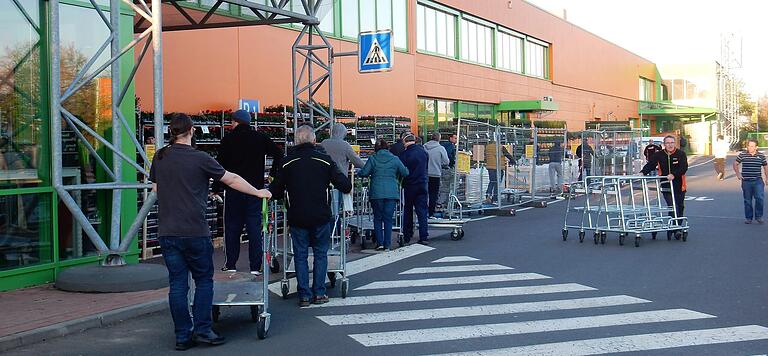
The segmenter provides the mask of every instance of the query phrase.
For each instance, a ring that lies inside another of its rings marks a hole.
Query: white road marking
[[[384,253],[377,254],[347,263],[347,274],[348,276],[360,273],[390,264],[433,250],[434,248],[418,244],[412,244]],[[269,290],[277,295],[281,295],[281,282],[274,282],[269,285]],[[296,277],[289,279],[289,294],[296,293],[297,284]]]
[[[517,273],[515,274],[509,274],[489,275],[470,277],[459,277],[437,278],[410,280],[376,281],[355,289],[357,290],[385,289],[394,288],[405,288],[429,286],[472,284],[518,281],[545,279],[551,278],[551,277],[535,273]]]
[[[668,309],[661,310],[568,318],[505,323],[409,330],[401,330],[389,332],[380,332],[364,334],[350,334],[351,337],[366,347],[390,345],[397,345],[421,343],[512,335],[545,332],[625,325],[653,323],[713,318],[715,316],[684,309]],[[562,354],[572,354],[568,352]]]
[[[400,273],[401,275],[410,274],[444,273],[461,272],[489,271],[498,270],[512,270],[513,268],[497,264],[481,264],[477,265],[451,266],[429,267],[414,268]]]
[[[434,261],[431,262],[434,263],[441,263],[460,262],[468,262],[479,261],[479,259],[473,257],[467,256],[447,256],[449,257],[444,257]]]
[[[474,306],[468,307],[458,307],[384,312],[318,316],[320,320],[331,326],[365,324],[453,318],[498,315],[531,312],[542,312],[549,311],[607,307],[646,303],[651,301],[624,295],[612,296],[532,302]]]
[[[226,299],[225,302],[226,303],[230,303],[235,299],[237,295],[235,294],[228,294]]]
[[[431,292],[409,293],[403,293],[368,296],[355,296],[342,299],[331,299],[327,304],[315,305],[311,306],[317,308],[391,303],[404,303],[426,301],[467,299],[474,298],[485,298],[555,293],[589,291],[597,290],[594,288],[574,283],[566,283],[564,284],[557,284],[533,286],[528,286],[497,288],[462,290]]]
[[[442,355],[460,356],[469,355],[478,356],[535,355],[559,355],[582,356],[626,352],[655,350],[695,346],[742,342],[768,339],[768,328],[756,325],[743,326],[698,330],[691,330],[675,332],[669,332],[601,338],[532,345],[508,348],[445,354]]]

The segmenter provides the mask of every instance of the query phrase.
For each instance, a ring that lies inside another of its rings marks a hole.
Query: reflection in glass
[[[51,252],[51,228],[52,222],[51,217],[50,194],[39,194],[11,195],[0,196],[0,270],[15,268],[50,262],[52,261]]]
[[[43,67],[40,61],[41,36],[36,28],[39,22],[40,15],[37,2],[28,0],[19,1],[19,6],[9,0],[0,0],[0,60],[0,188],[13,188],[37,186],[43,184],[47,181],[48,170],[43,160],[41,143],[46,139],[43,125],[47,116],[40,79]],[[25,17],[24,12],[30,17]]]
[[[319,27],[321,31],[328,33],[333,33],[334,29],[334,24],[333,1],[324,1],[321,5],[318,11],[318,16],[320,19],[320,23]]]

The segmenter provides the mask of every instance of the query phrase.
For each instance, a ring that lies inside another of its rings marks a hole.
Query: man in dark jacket
[[[419,224],[419,244],[428,245],[428,166],[429,160],[428,155],[422,145],[416,144],[416,137],[409,133],[403,139],[405,149],[400,156],[400,159],[408,170],[410,174],[403,180],[403,187],[404,193],[402,229],[404,243],[409,243],[413,235],[413,211],[415,208]]]
[[[449,159],[449,167],[452,168],[455,166],[456,154],[456,148],[457,138],[456,134],[450,134],[448,137],[448,141],[442,142],[440,143],[445,149],[448,155]]]
[[[648,145],[645,148],[643,152],[644,158],[645,156],[646,162],[650,161],[651,157],[656,153],[662,151],[663,149],[661,146],[655,143],[654,139],[650,138]]]
[[[579,176],[577,180],[582,180],[583,174],[586,170],[586,176],[590,176],[591,174],[592,163],[595,153],[593,149],[589,144],[588,139],[582,137],[581,143],[576,150],[576,155],[579,159]]]
[[[284,154],[269,137],[250,128],[251,115],[243,110],[237,110],[232,114],[233,130],[222,139],[217,160],[225,169],[241,176],[250,184],[259,189],[264,186],[264,179],[265,155],[273,158],[272,176]],[[262,253],[261,218],[262,202],[260,198],[244,194],[236,190],[227,188],[225,197],[224,218],[225,251],[226,253],[224,271],[235,272],[240,252],[240,240],[244,224],[249,238],[249,254],[250,270],[252,274],[259,275],[262,267]]]
[[[330,243],[331,225],[331,184],[342,193],[349,193],[352,188],[351,182],[339,169],[330,157],[315,148],[315,134],[312,127],[305,125],[298,128],[295,133],[295,146],[288,153],[281,168],[269,188],[275,198],[285,197],[287,209],[287,219],[292,240],[300,307],[307,307],[310,303],[321,304],[328,302],[325,285],[327,269],[327,253]],[[313,282],[311,291],[309,285],[308,254],[309,246],[313,248]]]
[[[404,137],[408,135],[414,135],[410,132],[406,131],[406,132],[401,133],[400,137],[394,144],[390,146],[390,152],[394,155],[399,157],[405,150],[405,146],[403,140]]]
[[[663,191],[663,196],[668,206],[676,206],[677,217],[683,217],[684,209],[684,203],[686,192],[686,186],[685,177],[688,167],[687,157],[682,149],[677,149],[674,136],[669,135],[664,138],[663,142],[665,150],[655,153],[641,171],[643,175],[648,175],[654,170],[658,170],[659,176],[666,177],[668,181],[672,181],[672,186],[674,193],[674,205],[673,202],[673,194],[669,192],[668,188]],[[675,217],[671,211],[669,215]],[[667,186],[667,184],[663,184],[662,187]]]

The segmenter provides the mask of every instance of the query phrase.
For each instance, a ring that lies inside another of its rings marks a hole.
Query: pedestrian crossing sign
[[[359,68],[359,72],[362,73],[388,71],[392,70],[393,61],[392,34],[391,30],[381,30],[383,31],[364,32],[360,33],[359,38],[358,56]]]

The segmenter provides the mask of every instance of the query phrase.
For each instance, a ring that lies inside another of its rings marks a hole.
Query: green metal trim
[[[452,14],[457,16],[461,14],[462,12],[446,6],[433,1],[425,0],[418,0],[417,3],[434,9],[437,10]]]
[[[4,277],[0,274],[0,292],[8,291],[16,289],[49,283],[54,281],[54,270],[49,268],[49,269],[30,271],[23,274],[9,275],[11,276]]]
[[[503,101],[497,105],[497,111],[556,111],[559,109],[559,105],[555,102],[539,100],[530,100],[526,101]]]
[[[0,196],[5,196],[27,194],[52,193],[54,192],[53,186],[39,186],[41,187],[20,188],[0,189]]]
[[[535,43],[542,46],[547,47],[549,47],[550,44],[549,43],[538,39],[530,36],[526,36],[526,40],[530,42]]]
[[[60,4],[65,5],[69,5],[87,8],[94,9],[90,1],[74,0],[60,0]],[[121,2],[121,6],[120,11],[122,15],[129,15],[133,17],[135,14],[131,7]],[[110,9],[109,5],[98,5],[102,10],[108,12]],[[41,12],[44,12],[45,7],[40,6]],[[44,4],[47,5],[47,0]]]
[[[679,117],[684,116],[697,116],[714,114],[718,112],[716,108],[693,107],[678,105],[668,102],[661,102],[639,101],[638,104],[638,113],[644,115],[655,115]]]
[[[472,15],[467,13],[462,13],[462,18],[474,23],[488,27],[494,28],[498,25],[494,23]]]
[[[508,28],[500,24],[496,26],[498,31],[521,39],[525,39],[526,35]]]

